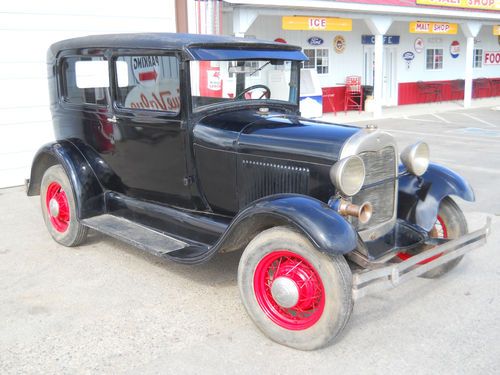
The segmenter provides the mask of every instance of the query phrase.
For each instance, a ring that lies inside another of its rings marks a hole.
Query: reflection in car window
[[[179,113],[180,109],[180,102],[179,89],[180,85],[179,76],[179,64],[178,59],[174,56],[124,56],[118,57],[115,63],[117,75],[117,104],[121,107],[125,108],[163,111],[175,113]]]
[[[106,88],[109,87],[109,83],[108,64],[103,57],[87,57],[81,56],[79,57],[69,57],[64,59],[61,65],[63,82],[62,83],[63,100],[69,103],[74,104],[108,105]]]

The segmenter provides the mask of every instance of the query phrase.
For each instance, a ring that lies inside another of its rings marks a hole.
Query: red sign
[[[487,65],[500,65],[500,51],[486,51],[484,55],[484,64]]]

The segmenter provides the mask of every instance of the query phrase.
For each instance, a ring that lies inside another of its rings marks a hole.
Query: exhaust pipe
[[[358,218],[359,222],[363,224],[367,223],[371,219],[373,212],[373,208],[372,204],[368,202],[364,202],[364,203],[360,205],[352,204],[351,202],[341,199],[340,199],[337,206],[337,210],[341,215],[346,216],[352,216]]]

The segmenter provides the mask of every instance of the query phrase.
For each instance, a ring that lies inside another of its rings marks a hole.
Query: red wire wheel
[[[440,238],[444,239],[448,238],[448,230],[442,217],[438,215],[436,222],[430,232],[430,237],[436,238]],[[440,257],[444,253],[439,253],[418,263],[418,265],[423,265],[428,263]],[[398,258],[404,261],[412,257],[413,256],[409,254],[404,252],[400,252],[396,254]]]
[[[314,267],[303,257],[288,250],[277,250],[264,256],[259,262],[256,267],[253,280],[255,296],[260,307],[271,320],[281,327],[291,330],[304,330],[312,326],[321,318],[325,305],[325,292],[322,281]]]
[[[68,200],[66,193],[58,182],[51,182],[47,188],[45,200],[46,206],[50,221],[54,229],[59,232],[64,233],[68,229],[70,220],[70,210]]]

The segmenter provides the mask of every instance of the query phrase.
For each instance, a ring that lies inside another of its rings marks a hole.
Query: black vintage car
[[[48,52],[49,89],[56,141],[41,147],[34,160],[27,194],[41,196],[42,213],[52,238],[64,246],[76,246],[83,242],[89,228],[114,236],[160,257],[188,264],[202,264],[220,252],[243,251],[237,275],[241,298],[251,318],[266,335],[277,342],[300,349],[316,349],[329,343],[343,330],[351,313],[354,300],[368,293],[392,287],[415,276],[438,277],[457,265],[466,252],[485,243],[490,225],[468,234],[466,219],[450,195],[473,202],[474,194],[466,180],[447,168],[429,162],[429,147],[420,141],[398,153],[394,137],[374,127],[361,128],[320,122],[299,117],[300,67],[306,56],[296,46],[228,37],[176,34],[126,34],[82,37],[52,44]]]

